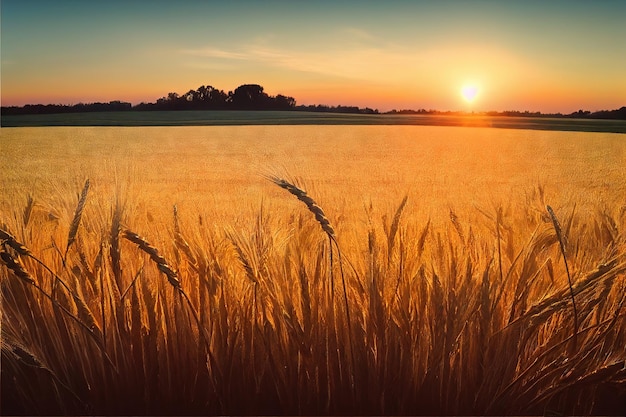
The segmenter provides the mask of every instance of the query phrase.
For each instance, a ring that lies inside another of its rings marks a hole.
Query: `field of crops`
[[[484,127],[492,127],[512,129],[526,129],[572,131],[626,133],[626,120],[611,119],[495,116],[480,114],[452,115],[390,114],[360,114],[299,111],[178,110],[176,111],[146,111],[98,112],[42,114],[8,115],[4,114],[0,115],[0,126],[7,127],[81,126],[229,126],[256,125],[396,125]]]
[[[0,278],[2,302],[2,414],[193,415],[290,414],[415,415],[626,414],[626,200],[626,144],[621,134],[418,126],[226,126],[220,127],[162,127],[2,128],[0,142]]]

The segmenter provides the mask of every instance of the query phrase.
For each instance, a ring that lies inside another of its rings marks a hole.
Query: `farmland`
[[[252,126],[102,127],[27,127],[2,129],[0,217],[2,304],[2,388],[4,413],[189,414],[499,414],[578,413],[623,414],[625,388],[626,204],[624,200],[626,149],[621,134],[470,127],[414,126]]]

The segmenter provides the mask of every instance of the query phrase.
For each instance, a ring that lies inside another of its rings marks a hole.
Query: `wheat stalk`
[[[566,255],[565,241],[560,224],[552,208],[548,204],[546,208],[549,214],[558,239],[565,266],[573,309],[573,316],[574,326],[572,342],[573,350],[576,350],[578,327],[578,321],[577,308],[574,295],[573,287]]]
[[[157,249],[153,246],[144,238],[128,229],[123,232],[123,237],[135,244],[144,252],[149,255],[151,260],[155,263],[160,271],[165,274],[169,282],[180,295],[185,299],[197,325],[199,334],[205,342],[209,358],[213,362],[215,362],[210,349],[209,338],[206,333],[206,331],[200,322],[198,314],[186,292],[182,288],[176,271],[169,265],[164,257],[160,255]],[[130,287],[124,292],[126,293],[130,288]]]
[[[30,220],[34,206],[34,201],[33,197],[29,194],[27,199],[27,203],[23,213],[23,222],[24,226],[28,226],[28,224]]]
[[[128,229],[123,232],[124,238],[134,243],[144,252],[149,255],[151,260],[156,264],[158,269],[165,274],[169,282],[174,288],[179,289],[181,288],[180,283],[177,276],[177,272],[169,265],[164,257],[160,255],[157,249],[149,243],[146,239]]]
[[[332,278],[333,261],[332,254],[332,244],[334,243],[339,257],[339,261],[346,316],[346,323],[351,364],[354,372],[356,362],[354,354],[354,347],[352,339],[351,321],[351,317],[347,293],[347,289],[343,270],[343,266],[341,253],[334,230],[323,210],[304,190],[289,182],[284,179],[274,176],[266,177],[275,184],[291,193],[306,205],[309,211],[313,213],[316,219],[329,239],[331,280],[331,292],[333,287]],[[353,372],[350,372],[352,394],[356,397],[356,386]]]
[[[33,257],[34,258],[30,250],[23,244],[16,240],[14,236],[4,229],[0,228],[0,240],[5,244],[9,246],[19,254],[23,256]]]
[[[254,284],[258,284],[257,274],[255,273],[255,269],[252,264],[249,258],[244,251],[241,246],[236,240],[233,236],[229,236],[229,239],[233,245],[237,254],[237,256],[246,273],[246,277]]]
[[[395,236],[397,232],[399,226],[400,220],[401,215],[405,207],[408,200],[408,195],[405,195],[401,203],[396,211],[389,230],[388,239],[388,264],[390,263],[394,245],[395,243]]]
[[[465,244],[465,239],[463,231],[460,223],[458,217],[454,211],[450,208],[449,212],[449,216],[452,223],[461,241],[461,242]]]
[[[50,369],[40,358],[27,348],[21,344],[6,339],[5,334],[2,334],[2,344],[3,358],[5,357],[4,352],[6,352],[8,357],[12,358],[25,366],[47,372],[58,384],[68,392],[86,409],[88,408],[85,403],[75,391],[71,387],[61,380],[57,374]]]
[[[83,211],[85,206],[90,183],[88,178],[85,182],[83,189],[80,195],[79,201],[75,211],[74,216],[71,223],[68,235],[68,239],[66,248],[65,253],[63,257],[63,265],[65,263],[70,246],[74,243],[77,234],[81,219]]]
[[[0,240],[2,240],[2,244],[8,246],[21,256],[29,257],[39,264],[53,276],[55,280],[55,286],[58,281],[74,296],[76,296],[68,285],[54,272],[43,262],[39,259],[22,243],[16,240],[14,236],[6,230],[0,229]],[[29,279],[24,275],[23,268],[19,260],[14,258],[4,250],[2,254],[6,253],[6,255],[2,255],[6,263],[15,267],[14,271],[16,275],[26,281]]]
[[[9,252],[3,251],[0,254],[0,258],[7,268],[12,271],[17,277],[25,283],[32,286],[66,314],[79,325],[88,332],[113,368],[117,373],[117,370],[111,360],[103,349],[102,333],[91,312],[82,299],[81,299],[54,273],[56,279],[63,284],[77,304],[79,314],[87,319],[87,324],[61,304],[57,300],[38,285],[32,276],[25,268],[18,258],[13,257]]]
[[[293,184],[281,178],[273,176],[266,177],[275,184],[291,193],[298,198],[298,200],[302,201],[313,214],[325,233],[334,241],[336,242],[335,232],[323,210],[307,193],[307,192]]]
[[[121,228],[122,214],[122,209],[119,200],[117,200],[112,215],[112,220],[109,239],[109,254],[115,283],[118,291],[121,291],[121,278],[122,274],[121,265],[121,253],[119,241],[119,237],[122,227]]]
[[[23,265],[19,260],[19,258],[15,258],[7,252],[3,251],[0,253],[0,257],[7,267],[9,269],[20,279],[24,282],[39,288],[36,283],[36,282],[29,272],[25,269]]]

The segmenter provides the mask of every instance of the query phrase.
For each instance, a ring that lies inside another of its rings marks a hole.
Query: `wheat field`
[[[2,299],[2,414],[191,415],[395,415],[626,414],[626,234],[626,147],[623,135],[495,129],[410,126],[249,126],[241,127],[106,128],[2,128],[0,164],[0,279]]]

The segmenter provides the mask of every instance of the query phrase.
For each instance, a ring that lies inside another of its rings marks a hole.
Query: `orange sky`
[[[263,84],[267,93],[293,96],[299,104],[355,105],[386,110],[394,109],[483,110],[523,110],[549,112],[612,109],[626,105],[626,29],[626,2],[533,2],[407,1],[373,2],[340,1],[311,4],[287,2],[177,2],[158,1],[56,2],[29,0],[3,0],[2,5],[2,105],[93,102],[115,100],[152,102],[170,92],[182,93],[206,84],[229,92],[245,82]],[[471,82],[479,89],[475,100],[469,104],[461,95],[461,87]]]

